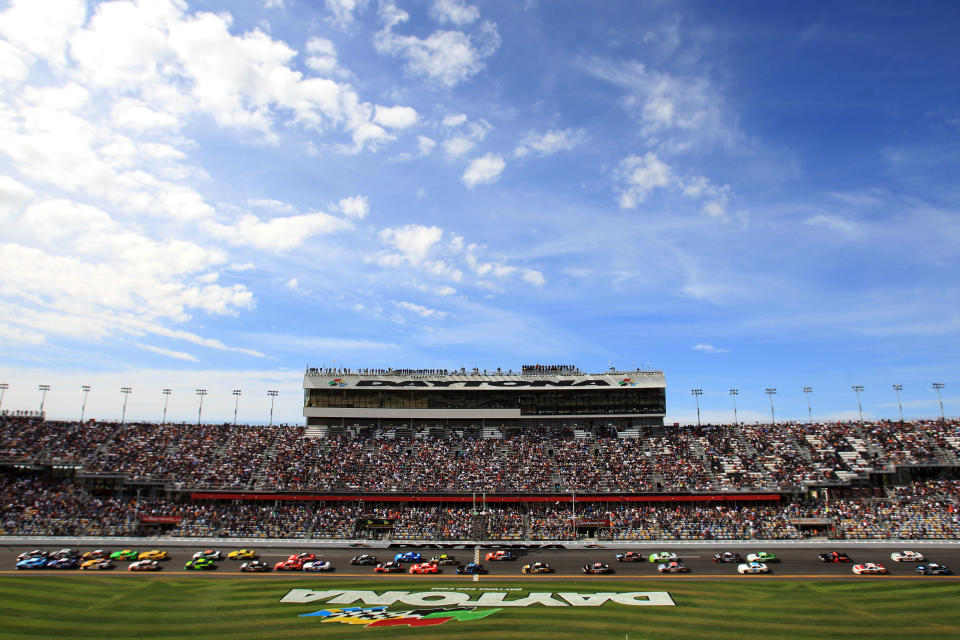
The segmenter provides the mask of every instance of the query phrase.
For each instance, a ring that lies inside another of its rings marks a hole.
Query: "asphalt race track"
[[[638,545],[629,549],[646,555],[660,551],[674,551],[691,571],[687,574],[659,576],[656,564],[648,562],[617,562],[614,554],[627,549],[558,550],[514,550],[517,561],[485,562],[483,558],[488,549],[480,549],[480,561],[488,571],[480,579],[529,579],[566,577],[589,578],[579,570],[586,563],[601,562],[608,563],[615,573],[597,577],[686,579],[692,577],[755,579],[779,578],[802,579],[844,578],[859,580],[882,579],[886,576],[855,576],[851,569],[854,563],[877,562],[889,569],[889,577],[925,579],[958,579],[957,576],[920,576],[915,572],[916,562],[892,562],[889,555],[894,551],[911,548],[924,554],[927,562],[937,562],[960,572],[960,545],[918,545],[914,547],[871,544],[861,546],[785,547],[760,543],[754,546],[712,544],[700,546]],[[393,555],[406,549],[328,548],[319,543],[313,548],[296,547],[256,549],[260,559],[272,565],[291,554],[308,551],[316,554],[318,559],[331,561],[336,568],[333,573],[275,572],[253,574],[239,572],[241,561],[221,560],[214,571],[186,571],[184,566],[194,552],[206,548],[219,549],[224,556],[237,547],[217,546],[138,546],[136,550],[167,549],[172,559],[161,562],[163,569],[158,572],[127,572],[127,561],[116,562],[113,571],[40,570],[22,571],[15,570],[16,558],[20,553],[38,548],[53,552],[62,547],[52,547],[39,538],[34,545],[0,545],[0,575],[57,575],[122,573],[142,576],[170,574],[246,576],[253,579],[266,575],[289,578],[338,577],[375,577],[373,566],[354,566],[349,563],[351,557],[365,553],[377,556],[380,561],[393,560]],[[749,552],[770,551],[781,561],[768,564],[772,572],[765,576],[738,576],[735,564],[712,563],[713,553],[734,550],[745,557]],[[474,549],[439,550],[410,548],[421,552],[424,559],[445,552],[464,564],[474,561]],[[556,573],[527,576],[520,573],[522,565],[537,561],[548,562]],[[406,574],[388,574],[384,580],[401,576],[428,580],[435,577],[471,580],[472,576],[456,576],[454,566],[442,566],[439,576],[410,576]],[[848,564],[820,563],[817,555],[834,550],[846,552],[854,562]],[[81,553],[96,547],[76,546]],[[109,553],[124,547],[103,547]]]

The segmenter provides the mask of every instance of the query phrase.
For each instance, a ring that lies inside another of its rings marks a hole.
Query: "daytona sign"
[[[668,592],[609,592],[589,593],[567,592],[531,592],[522,597],[507,600],[509,593],[505,591],[490,591],[482,593],[474,599],[472,594],[455,591],[430,591],[426,592],[388,591],[381,593],[359,590],[328,590],[292,589],[279,601],[283,603],[319,603],[341,605],[360,603],[364,605],[385,606],[400,604],[418,607],[523,607],[534,605],[553,607],[597,607],[609,602],[631,606],[676,606]]]

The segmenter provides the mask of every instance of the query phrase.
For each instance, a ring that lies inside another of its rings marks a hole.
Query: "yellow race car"
[[[257,555],[255,551],[248,549],[242,549],[231,551],[227,556],[229,560],[252,560],[257,559]]]
[[[158,561],[165,560],[169,560],[169,555],[167,551],[163,550],[150,550],[139,553],[138,560],[153,560]]]

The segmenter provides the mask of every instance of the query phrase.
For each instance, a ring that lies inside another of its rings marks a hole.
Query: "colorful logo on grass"
[[[634,387],[638,386],[638,381],[630,378],[625,378],[618,382],[619,386],[623,387],[627,386]]]
[[[328,383],[329,386],[345,387],[349,384],[346,381],[340,378],[338,378],[333,380]]]
[[[452,608],[428,608],[403,611],[387,611],[385,605],[375,607],[355,607],[328,609],[306,614],[302,614],[298,617],[321,617],[324,624],[334,622],[369,627],[385,627],[398,626],[421,627],[438,625],[453,621],[463,622],[481,619],[501,610],[500,608],[480,610],[460,607]]]

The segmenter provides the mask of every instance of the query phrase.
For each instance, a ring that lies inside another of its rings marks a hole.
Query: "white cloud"
[[[673,179],[670,167],[661,161],[654,152],[649,152],[643,156],[630,155],[618,164],[617,175],[620,183],[619,188],[620,192],[619,203],[622,208],[634,208],[645,200],[651,191],[657,188],[664,188],[670,185]]]
[[[325,74],[329,74],[337,70],[338,64],[336,51],[334,43],[328,39],[317,37],[312,37],[307,41],[306,50],[309,54],[305,62],[310,69],[318,73]]]
[[[340,200],[338,204],[338,208],[342,213],[350,218],[357,219],[363,219],[369,212],[369,206],[368,197],[361,195],[351,197],[347,197]]]
[[[528,133],[514,151],[514,155],[518,157],[526,156],[532,151],[536,152],[543,157],[564,150],[572,150],[586,141],[586,133],[582,130],[564,129],[566,130],[552,130],[542,134],[535,132]]]
[[[401,301],[394,304],[400,307],[421,316],[425,318],[436,318],[441,319],[447,316],[447,312],[425,307],[417,304],[405,301]]]
[[[434,226],[428,227],[413,224],[400,228],[385,228],[378,234],[383,243],[398,250],[400,254],[406,261],[415,266],[422,264],[426,259],[432,247],[439,242],[443,234],[442,228]]]
[[[716,347],[712,345],[704,343],[698,343],[691,348],[705,353],[727,353],[730,351],[728,349]]]
[[[449,115],[444,118],[442,122],[443,126],[448,127],[456,127],[461,125],[465,123],[468,118],[466,114],[461,113],[459,114],[455,114]]]
[[[480,184],[490,184],[498,180],[506,165],[501,156],[489,153],[472,161],[462,176],[462,180],[468,188],[472,188]]]
[[[125,98],[120,100],[114,105],[111,115],[113,122],[117,127],[138,132],[161,130],[170,130],[179,128],[181,124],[177,116],[169,112],[158,111],[150,107],[143,101],[131,98]]]
[[[367,0],[326,0],[327,9],[333,14],[333,22],[340,25],[346,25],[354,21],[354,12],[367,4]]]
[[[437,145],[436,141],[428,137],[424,136],[418,136],[417,138],[420,155],[429,155]]]
[[[230,224],[222,224],[211,221],[204,221],[202,227],[219,239],[233,245],[254,247],[263,250],[279,252],[296,248],[315,235],[331,233],[352,227],[349,222],[322,212],[311,213],[263,220],[251,214],[243,214]]]
[[[807,218],[802,222],[806,225],[814,227],[822,227],[829,231],[839,233],[850,238],[858,237],[862,232],[857,224],[849,220],[836,215],[818,214]]]
[[[0,220],[20,211],[26,204],[34,198],[34,192],[28,187],[6,176],[0,175]]]
[[[13,84],[17,84],[23,81],[29,75],[29,69],[27,65],[21,57],[17,49],[12,45],[4,40],[0,40],[0,82],[7,82]]]
[[[285,0],[264,0],[264,8],[269,9],[283,9],[285,5]]]
[[[292,278],[285,283],[285,287],[293,292],[299,288],[298,278]]]
[[[6,11],[0,14],[0,33],[12,44],[22,51],[41,59],[57,69],[66,66],[66,47],[71,35],[82,26],[86,18],[86,2],[79,0],[13,0]]]
[[[394,129],[404,129],[414,125],[418,122],[419,116],[416,110],[410,107],[404,106],[385,107],[378,104],[375,108],[375,114],[373,120],[375,123]]]
[[[176,351],[139,343],[137,343],[137,346],[148,351],[161,355],[177,359],[193,362],[199,362],[199,360],[194,356],[188,353],[180,351]]]
[[[268,209],[283,212],[290,212],[295,208],[291,205],[276,199],[251,199],[246,202],[251,207]]]
[[[473,22],[479,19],[479,11],[476,7],[466,4],[461,0],[434,0],[429,11],[430,15],[441,24],[447,23],[451,23],[457,26],[462,26]]]
[[[540,271],[529,269],[524,269],[521,276],[523,280],[538,287],[543,287],[546,282],[545,278]]]

